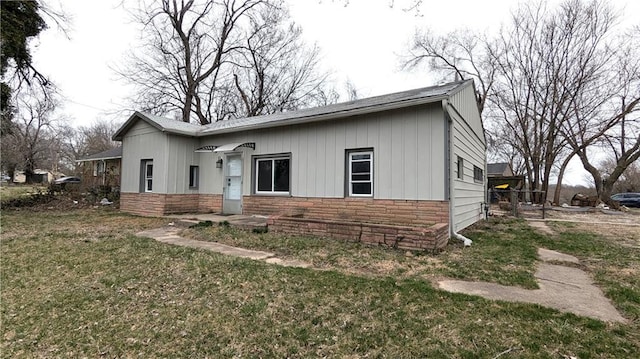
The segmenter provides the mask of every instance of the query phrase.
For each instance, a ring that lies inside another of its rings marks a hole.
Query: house
[[[512,168],[510,164],[506,162],[500,163],[491,163],[487,164],[487,177],[504,177],[513,176],[513,172]]]
[[[84,185],[89,187],[106,186],[116,187],[120,185],[120,177],[122,153],[122,147],[117,147],[85,157],[76,161],[82,165],[81,174],[82,180]]]
[[[40,169],[35,169],[34,174],[32,179],[32,183],[41,184],[48,184],[54,181],[57,177],[64,176],[64,174],[56,173],[52,171]],[[18,170],[14,172],[13,183],[26,183],[26,176],[24,171],[18,171]]]
[[[500,163],[489,163],[487,166],[487,189],[489,193],[490,203],[497,203],[502,200],[507,201],[511,201],[511,190],[522,190],[524,183],[524,176],[514,174],[512,167],[509,163],[504,162]],[[518,196],[523,201],[525,193],[519,193]]]
[[[217,122],[202,126],[137,112],[132,115],[112,138],[122,142],[121,210],[135,214],[156,216],[174,213],[197,212],[221,212],[227,214],[268,215],[270,229],[384,243],[403,248],[437,248],[445,245],[449,236],[483,218],[485,198],[486,144],[483,127],[476,103],[473,82],[469,80],[314,108]]]

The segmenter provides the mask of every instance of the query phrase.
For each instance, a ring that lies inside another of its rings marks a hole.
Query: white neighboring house
[[[158,216],[173,213],[197,212],[302,217],[309,219],[426,228],[435,224],[444,224],[447,237],[484,217],[486,170],[486,139],[476,102],[473,81],[467,80],[315,108],[218,122],[202,126],[137,112],[132,115],[112,138],[122,142],[121,210],[136,214]]]

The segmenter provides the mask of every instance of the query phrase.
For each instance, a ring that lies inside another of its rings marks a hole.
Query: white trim
[[[374,155],[372,150],[368,151],[356,151],[348,153],[348,192],[350,197],[373,197],[374,189]],[[355,162],[369,162],[369,180],[353,180],[352,164]],[[361,194],[353,193],[353,188],[352,183],[370,183],[371,187],[371,192],[368,194]],[[369,158],[364,160],[353,160],[354,155],[369,155]]]
[[[255,194],[285,195],[290,195],[291,191],[291,156],[276,156],[274,157],[265,157],[255,158],[254,162],[255,170],[255,189],[254,187]],[[287,191],[275,191],[275,160],[288,160],[289,164],[289,187]],[[259,190],[259,167],[258,163],[261,161],[271,161],[271,191],[263,191]]]
[[[144,163],[144,192],[150,193],[153,192],[153,160],[146,160]],[[148,172],[149,166],[151,166],[151,174],[149,177]]]
[[[251,142],[247,142],[241,143],[243,142],[239,143],[232,143],[223,145],[218,147],[213,150],[213,152],[230,152],[234,151],[238,148],[240,147],[244,147],[248,148],[255,149],[255,143]]]

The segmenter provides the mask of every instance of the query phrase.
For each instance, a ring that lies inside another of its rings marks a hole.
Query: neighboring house
[[[105,186],[120,187],[120,177],[122,154],[122,147],[118,147],[113,149],[112,149],[88,156],[77,161],[77,162],[82,164],[82,174],[81,176],[83,185],[90,187],[101,186]]]
[[[524,182],[524,176],[520,175],[515,175],[511,166],[509,163],[491,163],[487,165],[487,188],[490,189],[494,188],[503,189],[522,189]]]
[[[190,212],[220,212],[228,214],[271,215],[270,224],[281,229],[292,228],[302,233],[321,234],[325,232],[337,237],[351,238],[355,236],[364,241],[387,241],[392,235],[396,246],[426,248],[427,244],[417,244],[424,233],[438,237],[427,245],[435,247],[443,246],[451,233],[462,229],[483,218],[485,197],[486,140],[475,98],[473,82],[468,80],[316,108],[217,122],[202,126],[137,112],[133,114],[112,138],[123,143],[120,209],[143,216]]]
[[[511,165],[505,162],[503,163],[491,163],[487,164],[487,177],[491,178],[492,177],[498,177],[513,176],[513,171]]]
[[[520,175],[514,175],[512,167],[509,163],[491,163],[487,165],[487,189],[488,189],[491,203],[496,203],[502,200],[511,200],[511,190],[522,190],[524,183],[524,176]],[[525,193],[519,193],[518,195],[521,200],[524,200]]]
[[[57,174],[51,171],[47,170],[39,169],[35,169],[33,178],[32,182],[34,183],[47,184],[54,181],[57,177],[64,176],[63,174]],[[15,171],[13,179],[13,183],[26,183],[26,176],[24,171]]]

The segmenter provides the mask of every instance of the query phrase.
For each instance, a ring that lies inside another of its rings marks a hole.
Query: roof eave
[[[127,120],[116,132],[112,137],[112,140],[117,141],[122,141],[124,135],[130,128],[134,124],[137,119],[141,119],[148,123],[159,130],[162,131],[165,129],[161,126],[160,126],[155,122],[151,120],[146,116],[142,113],[136,110]]]
[[[91,158],[87,158],[76,160],[76,162],[85,162],[101,160],[122,159],[122,156],[112,156],[110,157],[103,157]]]

